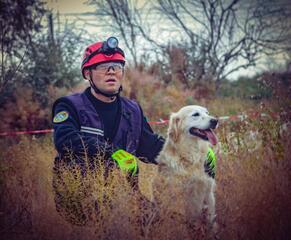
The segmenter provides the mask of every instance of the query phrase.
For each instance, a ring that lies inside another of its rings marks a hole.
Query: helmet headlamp
[[[84,59],[82,65],[83,65],[96,55],[102,53],[100,54],[104,54],[108,56],[112,55],[116,53],[118,53],[125,57],[123,50],[118,47],[118,39],[115,37],[109,37],[104,43],[103,41],[101,48],[93,52]]]
[[[115,37],[109,37],[106,42],[104,42],[102,47],[104,46],[106,49],[111,50],[115,50],[118,46],[118,39]]]

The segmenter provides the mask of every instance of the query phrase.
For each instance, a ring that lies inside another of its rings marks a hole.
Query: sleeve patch
[[[53,119],[53,123],[58,123],[63,122],[68,119],[69,115],[67,111],[62,111],[58,113],[57,114]]]

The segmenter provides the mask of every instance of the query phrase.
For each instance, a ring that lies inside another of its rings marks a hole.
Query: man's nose
[[[109,66],[107,70],[107,73],[115,73],[115,70],[113,66]]]

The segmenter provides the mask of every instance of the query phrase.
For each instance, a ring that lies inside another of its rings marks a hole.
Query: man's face
[[[103,92],[110,94],[112,94],[117,93],[121,85],[121,83],[124,73],[124,69],[122,64],[117,62],[106,62],[108,63],[103,63],[91,68],[91,73],[91,78],[96,87]],[[88,72],[84,74],[87,76],[90,72],[88,70]]]

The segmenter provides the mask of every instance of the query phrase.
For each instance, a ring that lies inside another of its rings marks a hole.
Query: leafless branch
[[[277,53],[281,51],[285,51],[289,46],[288,41],[290,34],[291,17],[290,10],[275,5],[270,5],[268,1],[258,0],[254,2],[247,2],[240,0],[187,0],[183,1],[167,0],[158,0],[151,3],[151,12],[168,21],[164,25],[157,23],[156,27],[160,30],[163,28],[168,30],[169,34],[175,29],[180,30],[181,40],[176,39],[176,44],[184,52],[186,64],[184,61],[179,71],[183,71],[190,80],[203,80],[205,75],[209,74],[215,76],[213,80],[219,85],[221,79],[242,68],[253,66],[255,61],[264,54]],[[108,17],[111,21],[111,27],[120,33],[136,64],[138,55],[137,44],[137,39],[141,39],[145,40],[153,46],[153,54],[158,48],[168,59],[170,56],[168,45],[174,44],[170,41],[165,44],[159,43],[146,28],[146,19],[142,13],[145,13],[143,8],[139,8],[133,1],[131,5],[127,0],[118,1],[114,0],[89,1],[100,9],[97,13],[98,16]],[[196,73],[199,66],[199,74]],[[232,68],[229,66],[237,66]]]

